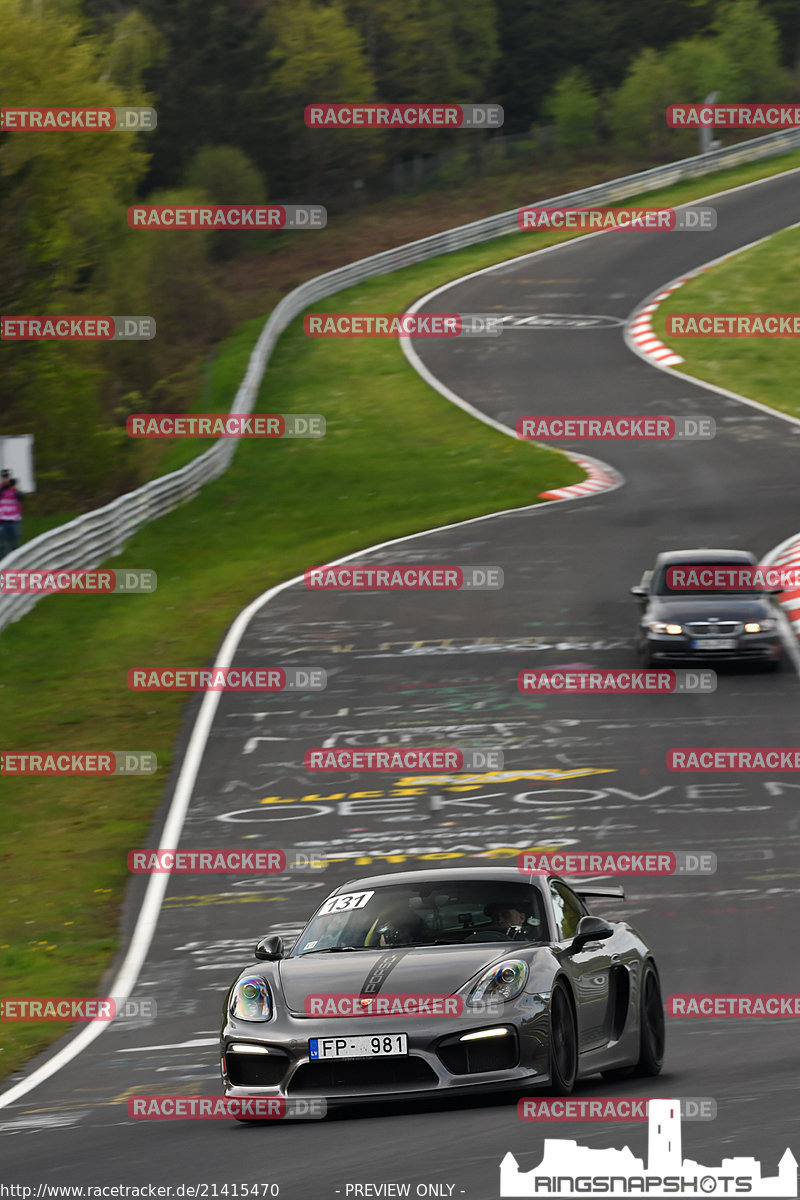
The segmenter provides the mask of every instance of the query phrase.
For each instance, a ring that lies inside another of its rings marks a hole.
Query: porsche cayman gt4
[[[657,1075],[664,1056],[664,1012],[658,971],[652,950],[635,929],[623,921],[610,922],[589,912],[587,900],[624,900],[622,888],[609,882],[570,882],[556,875],[530,874],[506,867],[421,870],[352,879],[338,887],[322,902],[290,948],[277,936],[266,937],[255,947],[255,962],[243,969],[225,996],[221,1037],[222,1078],[226,1096],[324,1097],[328,1103],[452,1092],[539,1086],[559,1095],[571,1094],[577,1080],[595,1073]]]

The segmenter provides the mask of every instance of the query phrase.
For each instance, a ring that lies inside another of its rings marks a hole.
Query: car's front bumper
[[[502,1016],[475,1018],[308,1018],[278,1013],[269,1021],[259,1025],[230,1018],[223,1027],[220,1045],[222,1079],[226,1096],[324,1097],[330,1102],[404,1095],[464,1092],[528,1081],[537,1086],[549,1084],[549,997],[525,993],[518,1000],[504,1005]],[[407,1033],[408,1055],[360,1059],[310,1060],[309,1038],[351,1035],[378,1035]],[[505,1035],[462,1041],[465,1034],[503,1028]],[[264,1054],[231,1049],[233,1045],[258,1047],[269,1052]]]
[[[765,663],[778,661],[782,652],[782,643],[777,632],[742,634],[726,639],[735,641],[735,647],[724,649],[711,649],[693,645],[694,639],[684,635],[657,634],[647,630],[641,644],[652,661],[679,661],[711,664],[716,661],[749,661]]]

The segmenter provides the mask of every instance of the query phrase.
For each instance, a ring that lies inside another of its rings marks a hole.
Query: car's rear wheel
[[[550,1042],[551,1090],[555,1095],[566,1096],[572,1093],[577,1075],[578,1059],[577,1027],[574,1010],[569,996],[563,984],[556,984],[551,997],[550,1020]]]
[[[638,1076],[654,1076],[659,1074],[663,1064],[665,1044],[665,1026],[664,1007],[658,975],[653,964],[648,962],[645,966],[642,980],[640,1014],[640,1051],[634,1074]]]

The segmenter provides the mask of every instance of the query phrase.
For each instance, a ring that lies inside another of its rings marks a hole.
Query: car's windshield
[[[329,897],[321,906],[293,948],[291,956],[315,953],[443,944],[470,944],[481,941],[542,941],[547,935],[539,891],[525,882],[466,881],[447,883],[426,882],[413,885],[384,885]]]
[[[754,597],[760,594],[760,588],[747,585],[753,574],[754,566],[749,561],[737,560],[711,562],[699,559],[695,561],[667,562],[655,572],[651,586],[651,594],[659,596],[747,596]]]

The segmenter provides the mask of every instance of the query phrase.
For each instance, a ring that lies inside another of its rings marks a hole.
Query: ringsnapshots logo
[[[595,668],[579,669],[543,668],[520,671],[517,678],[518,691],[525,693],[564,694],[638,694],[711,693],[717,689],[717,676],[713,670],[694,671],[681,669],[605,669]]]
[[[0,340],[9,341],[91,341],[152,340],[156,335],[156,320],[151,316],[136,315],[118,316],[74,316],[33,315],[27,316],[0,316]]]
[[[228,1096],[143,1095],[128,1098],[127,1107],[128,1116],[135,1119],[152,1120],[176,1119],[287,1120],[322,1119],[326,1116],[327,1106],[325,1098],[305,1097]]]
[[[642,876],[710,875],[717,872],[717,858],[715,853],[708,851],[603,851],[565,851],[522,853],[517,857],[517,867],[521,874],[605,875]]]
[[[127,226],[136,229],[152,229],[259,230],[315,230],[324,228],[327,223],[327,211],[322,205],[225,205],[186,204],[182,205],[134,205],[127,209]]]
[[[307,749],[304,756],[304,766],[307,771],[319,772],[361,771],[366,773],[389,772],[412,772],[419,775],[444,771],[503,770],[503,752],[498,749],[421,748],[365,749],[320,748]]]
[[[277,849],[243,850],[238,848],[228,849],[140,849],[130,850],[127,856],[128,871],[135,874],[192,874],[213,873],[238,874],[242,873],[275,874],[299,870],[321,871],[327,869],[328,861],[315,855],[288,852]]]
[[[139,414],[130,416],[126,419],[126,432],[130,437],[159,439],[180,438],[320,438],[326,434],[326,420],[321,414],[269,414],[251,415],[229,414]]]
[[[498,590],[504,586],[504,570],[497,566],[362,566],[332,566],[308,568],[304,573],[304,585],[310,590],[353,591],[415,591]]]
[[[572,207],[526,206],[518,210],[517,221],[519,229],[527,231],[568,230],[587,232],[615,230],[653,231],[711,231],[717,227],[717,214],[715,209],[707,207],[666,208],[662,207]]]
[[[412,129],[416,130],[447,129],[497,129],[504,124],[504,110],[499,104],[472,104],[468,105],[437,103],[382,104],[376,103],[338,103],[332,104],[319,103],[306,106],[303,119],[307,127],[317,129]]]
[[[127,675],[128,689],[135,691],[183,691],[238,692],[323,691],[327,685],[327,672],[321,668],[239,668],[233,667],[206,669],[152,668],[130,668]]]
[[[707,1167],[690,1158],[682,1158],[681,1101],[677,1098],[653,1098],[648,1101],[648,1161],[635,1157],[627,1146],[620,1150],[581,1146],[569,1139],[545,1139],[540,1164],[523,1172],[512,1152],[507,1152],[500,1165],[500,1197],[560,1197],[567,1200],[577,1195],[596,1195],[608,1198],[636,1196],[660,1197],[716,1195],[744,1195],[756,1197],[797,1197],[797,1162],[790,1150],[786,1150],[778,1163],[778,1175],[767,1177],[762,1175],[760,1162],[753,1157],[724,1158],[719,1166]]]
[[[793,104],[756,104],[752,103],[706,104],[684,104],[671,104],[666,111],[666,121],[671,128],[696,129],[708,128],[725,129],[788,129],[800,126],[800,106]]]
[[[156,754],[151,751],[74,751],[54,750],[33,752],[0,750],[0,774],[7,775],[76,776],[102,776],[149,775],[155,773],[158,767]]]
[[[601,418],[582,416],[529,416],[518,419],[516,427],[517,436],[524,440],[670,441],[708,440],[716,436],[716,424],[713,418],[705,416],[657,416],[644,418],[624,416],[609,416]]]
[[[501,336],[504,326],[503,317],[496,314],[460,313],[407,313],[313,313],[305,315],[303,323],[304,333],[309,337],[338,338],[373,337],[446,337]]]
[[[709,312],[684,312],[668,314],[665,319],[665,337],[714,337],[737,338],[760,337],[795,338],[800,336],[800,313],[734,312],[729,313]]]
[[[157,110],[149,107],[4,107],[0,111],[0,131],[39,132],[126,131],[130,132],[151,131],[157,127]]]
[[[39,568],[35,570],[0,570],[0,594],[108,594],[112,593],[147,594],[155,591],[157,586],[157,576],[154,570],[131,570]]]
[[[40,996],[36,997],[0,997],[0,1021],[111,1021],[119,1018],[152,1021],[157,1015],[157,1003],[153,998],[137,999],[126,997],[87,997]]]
[[[520,1120],[531,1121],[644,1121],[649,1119],[651,1102],[661,1097],[644,1098],[636,1097],[550,1098],[540,1099],[525,1097],[518,1101],[517,1113]],[[708,1097],[686,1097],[679,1100],[681,1119],[687,1121],[706,1121],[715,1120],[717,1115],[717,1101]]]

